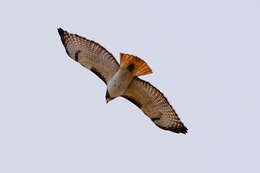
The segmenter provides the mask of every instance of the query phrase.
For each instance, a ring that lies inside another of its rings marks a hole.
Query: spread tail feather
[[[150,74],[152,73],[152,71],[145,61],[144,61],[136,56],[121,53],[120,56],[120,68],[126,68],[130,71],[133,72],[136,76],[140,76]]]

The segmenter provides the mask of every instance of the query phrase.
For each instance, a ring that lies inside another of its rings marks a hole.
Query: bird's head
[[[110,97],[109,93],[108,92],[107,90],[106,92],[106,97],[105,95],[106,101],[106,103],[108,103],[115,98]]]

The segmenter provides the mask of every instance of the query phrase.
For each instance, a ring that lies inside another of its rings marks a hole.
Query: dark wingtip
[[[180,134],[180,133],[185,134],[189,133],[188,132],[188,129],[185,127],[183,123],[181,123],[181,126],[177,127],[175,127],[167,128],[159,125],[155,123],[158,127],[164,130],[168,130],[172,132]],[[151,119],[154,121],[155,120],[159,120],[157,119]]]
[[[59,28],[57,29],[60,36],[62,42],[65,47],[64,35],[65,37],[66,32],[67,31],[65,31],[61,28]]]
[[[187,134],[188,130],[183,124],[182,126],[176,129],[170,130],[176,133],[178,133]]]
[[[188,129],[184,126],[180,129],[179,133],[187,134],[188,133]]]
[[[62,28],[59,28],[57,29],[59,34],[61,37],[62,38],[63,37],[65,32]]]

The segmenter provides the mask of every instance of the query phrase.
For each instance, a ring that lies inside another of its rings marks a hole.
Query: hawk
[[[188,130],[181,121],[177,114],[164,95],[157,89],[149,83],[139,78],[138,76],[146,75],[152,73],[152,71],[145,61],[136,56],[128,54],[120,53],[120,65],[116,60],[112,54],[99,44],[91,40],[89,40],[76,34],[72,34],[58,27],[58,32],[61,38],[61,40],[69,57],[77,62],[97,75],[107,86],[105,98],[107,103],[120,96],[130,101],[143,111],[156,125],[162,129],[171,131],[177,133],[181,133],[186,134]]]

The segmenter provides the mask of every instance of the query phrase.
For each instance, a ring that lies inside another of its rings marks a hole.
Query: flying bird
[[[58,27],[58,32],[61,38],[61,40],[69,57],[77,62],[97,75],[107,86],[105,98],[107,103],[120,96],[130,101],[143,111],[156,125],[162,129],[171,131],[177,133],[182,133],[186,134],[188,130],[181,121],[177,114],[164,95],[157,89],[149,83],[139,78],[138,76],[147,75],[153,72],[146,62],[139,58],[139,57],[128,54],[120,53],[120,65],[112,54],[99,44],[91,40],[89,40],[76,34],[72,34]]]

